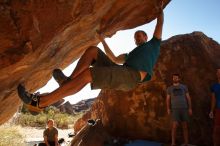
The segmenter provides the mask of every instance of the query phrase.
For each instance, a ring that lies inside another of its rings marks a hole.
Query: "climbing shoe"
[[[40,98],[39,93],[33,94],[29,93],[26,91],[24,86],[20,84],[19,84],[17,88],[18,95],[20,99],[21,99],[24,104],[24,105],[32,115],[36,115],[40,113],[42,111],[43,111],[44,108],[40,108],[39,105]]]

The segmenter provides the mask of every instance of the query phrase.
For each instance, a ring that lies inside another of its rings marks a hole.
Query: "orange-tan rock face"
[[[119,137],[124,137],[132,139],[141,139],[154,140],[162,142],[168,142],[170,139],[170,125],[171,123],[170,118],[167,114],[166,109],[166,89],[171,83],[171,77],[173,73],[179,73],[182,77],[182,82],[187,85],[192,99],[193,111],[193,115],[191,118],[189,127],[190,131],[190,143],[209,146],[211,145],[211,132],[212,122],[208,117],[210,100],[209,87],[215,80],[215,68],[220,65],[220,45],[200,32],[195,32],[191,34],[176,36],[165,41],[162,44],[160,57],[156,66],[154,77],[151,81],[138,86],[134,91],[127,92],[108,90],[102,90],[99,96],[89,112],[82,117],[75,125],[75,131],[79,131],[80,128],[85,125],[86,120],[91,119],[101,119],[104,127],[112,136]],[[178,133],[178,137],[179,141],[182,141],[182,133]]]
[[[26,87],[31,91],[35,91],[44,85],[51,77],[51,71],[55,68],[63,68],[65,67],[77,59],[89,45],[96,45],[98,41],[95,35],[97,29],[110,36],[119,30],[127,29],[135,27],[151,21],[156,18],[159,12],[160,0],[138,0],[136,1],[130,0],[55,0],[40,1],[38,0],[26,0],[24,1],[1,1],[0,4],[0,85],[0,124],[8,120],[15,113],[20,102],[17,96],[16,87],[20,82],[25,83]]]

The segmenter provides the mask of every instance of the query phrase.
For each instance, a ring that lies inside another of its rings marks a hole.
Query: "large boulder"
[[[98,40],[95,36],[97,29],[110,36],[117,32],[115,31],[133,28],[149,22],[156,18],[159,12],[161,0],[139,0],[137,1],[131,0],[50,0],[44,1],[34,0],[5,0],[0,2],[0,84],[0,125],[12,117],[21,102],[17,96],[16,88],[19,83],[25,83],[26,87],[32,92],[33,92],[45,85],[50,78],[52,70],[56,68],[64,68],[80,57],[87,47],[91,45],[97,45]],[[165,0],[166,5],[171,0]]]
[[[124,137],[131,139],[144,139],[157,141],[166,143],[170,141],[170,129],[171,121],[166,111],[166,88],[171,85],[172,81],[171,77],[173,73],[179,73],[182,77],[182,82],[187,85],[192,99],[193,115],[191,118],[189,127],[190,135],[190,143],[198,145],[203,145],[210,146],[212,139],[212,122],[208,117],[210,102],[210,92],[209,87],[216,79],[216,67],[220,67],[220,45],[216,42],[202,33],[200,32],[194,32],[190,34],[175,36],[162,42],[161,53],[158,62],[155,67],[153,79],[149,82],[140,85],[132,91],[126,92],[111,90],[102,90],[96,101],[92,106],[90,111],[77,121],[74,128],[77,133],[88,119],[101,119],[103,125],[107,132],[113,136]],[[178,140],[182,141],[182,137],[181,133],[178,133]]]
[[[84,126],[83,127],[74,137],[71,143],[71,146],[103,146],[111,140],[110,136],[108,135],[103,127],[101,120],[97,119],[96,121],[91,120],[91,122],[89,122]]]

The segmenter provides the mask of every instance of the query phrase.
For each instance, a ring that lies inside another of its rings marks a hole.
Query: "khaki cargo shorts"
[[[129,67],[124,66],[122,65],[118,65],[111,61],[105,54],[105,53],[100,50],[98,52],[97,60],[94,60],[92,66],[91,64],[90,72],[91,70],[92,79],[91,88],[94,89],[110,89],[119,90],[128,91],[132,89],[137,86],[137,85],[140,81],[141,80],[139,72]]]

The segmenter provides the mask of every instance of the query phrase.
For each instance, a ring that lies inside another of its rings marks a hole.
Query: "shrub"
[[[55,117],[53,118],[55,122],[57,125],[57,127],[64,128],[68,128],[69,123],[70,124],[73,124],[74,120],[73,116],[69,116],[68,114],[60,113],[53,116]]]
[[[26,111],[20,114],[15,121],[16,121],[16,124],[18,124],[22,126],[40,127],[45,127],[48,119],[54,119],[55,123],[58,128],[62,128],[63,129],[68,128],[68,125],[70,125],[74,124],[75,121],[82,116],[82,113],[79,113],[75,115],[72,115],[65,113],[60,112],[56,107],[51,106],[47,108],[46,108],[44,112],[42,112],[39,114],[35,116],[31,115],[30,113]]]
[[[19,131],[20,131],[20,127],[18,126],[11,126],[13,127],[9,126],[11,127],[0,127],[0,146],[23,146],[25,145],[24,140],[24,138]]]

